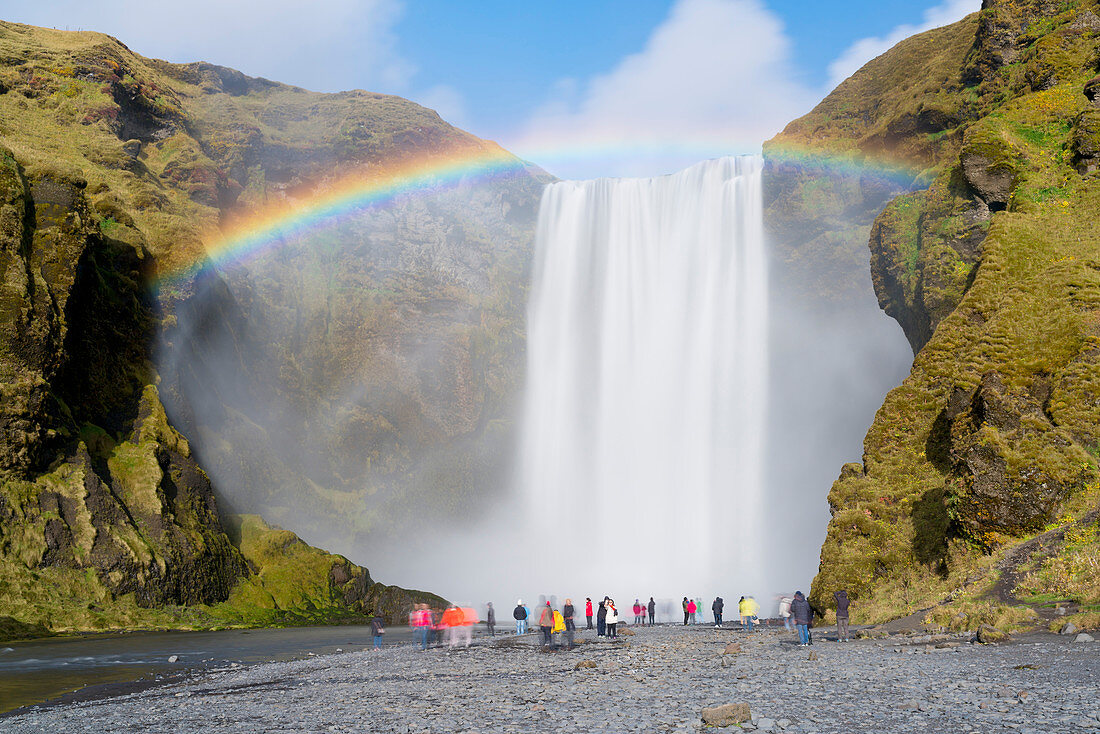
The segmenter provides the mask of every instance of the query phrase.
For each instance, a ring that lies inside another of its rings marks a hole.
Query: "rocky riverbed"
[[[376,652],[363,650],[208,673],[186,681],[109,699],[22,710],[0,721],[0,729],[11,734],[48,731],[143,732],[321,732],[338,731],[419,732],[634,732],[692,732],[704,727],[702,709],[728,703],[748,703],[753,718],[743,728],[777,732],[1064,732],[1100,729],[1100,643],[1047,634],[1028,636],[1003,645],[981,645],[960,637],[913,634],[837,643],[819,631],[816,645],[801,648],[782,630],[740,631],[675,626],[635,629],[615,642],[597,640],[584,631],[573,651],[539,652],[536,635],[479,638],[471,648],[419,650],[407,645]],[[725,652],[730,642],[740,643],[740,652]]]

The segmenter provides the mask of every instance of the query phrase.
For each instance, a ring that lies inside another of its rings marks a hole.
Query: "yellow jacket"
[[[745,598],[739,602],[739,612],[742,617],[757,616],[759,610],[759,606],[752,598]]]

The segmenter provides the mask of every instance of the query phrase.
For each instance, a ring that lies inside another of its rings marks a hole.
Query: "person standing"
[[[554,617],[553,610],[548,600],[540,612],[539,621],[540,630],[542,635],[542,644],[546,647],[551,647],[551,635],[554,624]]]
[[[649,625],[653,626],[655,622],[655,617],[656,605],[652,596],[648,603],[647,609],[648,613],[649,621]]]
[[[746,597],[742,596],[739,601],[738,606],[740,621],[742,628],[752,632],[752,621],[749,612],[749,604]]]
[[[687,610],[690,617],[691,623],[693,626],[696,622],[696,614],[698,607],[694,599],[688,599]]]
[[[587,629],[593,629],[593,609],[592,602],[591,598],[586,598],[585,612],[587,620]]]
[[[599,602],[596,615],[597,623],[597,636],[601,638],[605,636],[606,628],[606,623],[607,609],[606,605],[607,597],[603,601]]]
[[[612,599],[608,599],[606,603],[606,616],[605,620],[607,628],[607,636],[612,639],[614,639],[618,636],[616,631],[618,619],[617,610]]]
[[[792,598],[784,596],[780,599],[779,606],[779,612],[780,616],[783,620],[785,628],[789,631],[792,631],[791,610]]]
[[[689,615],[688,606],[688,600],[686,596],[682,600],[682,606],[684,617],[684,627],[688,624]]]
[[[527,612],[521,600],[517,600],[517,604],[513,612],[513,616],[516,622],[516,634],[521,635],[526,632]]]
[[[797,591],[791,603],[791,616],[798,633],[800,642],[800,646],[806,646],[810,644],[809,637],[809,626],[812,620],[812,611],[810,605],[803,595],[801,591]]]
[[[849,615],[850,601],[848,596],[846,590],[840,590],[834,593],[834,597],[837,603],[837,609],[836,613],[838,638],[839,642],[849,642]]]
[[[722,618],[724,603],[721,597],[716,597],[712,605],[712,611],[716,628],[720,628],[722,625]]]
[[[568,649],[573,649],[574,645],[575,624],[574,622],[575,608],[570,598],[566,598],[563,613],[565,628],[565,635],[566,645]]]
[[[632,608],[634,615],[634,625],[640,625],[644,623],[644,615],[642,606],[639,599],[636,598]]]
[[[490,636],[495,636],[495,611],[492,602],[488,602],[487,605],[486,619],[487,631]]]
[[[382,649],[382,643],[384,631],[384,627],[382,617],[376,612],[371,621],[371,627],[373,642],[373,649],[378,650]]]

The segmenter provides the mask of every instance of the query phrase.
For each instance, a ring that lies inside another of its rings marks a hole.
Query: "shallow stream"
[[[197,670],[293,659],[371,646],[370,626],[349,626],[238,630],[207,632],[158,632],[91,635],[16,642],[0,642],[0,713],[79,691],[92,698],[105,695],[114,686],[121,692],[132,685],[149,685]],[[407,643],[413,639],[406,627],[387,628],[384,639],[387,645]],[[171,656],[177,656],[176,663],[168,662]]]

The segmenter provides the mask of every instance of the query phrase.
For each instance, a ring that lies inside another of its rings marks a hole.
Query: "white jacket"
[[[608,606],[605,621],[608,624],[616,624],[618,620],[618,616],[616,610],[612,607]]]
[[[790,616],[791,612],[790,612],[792,600],[785,597],[780,601],[779,608],[779,613],[781,617],[786,618]]]

